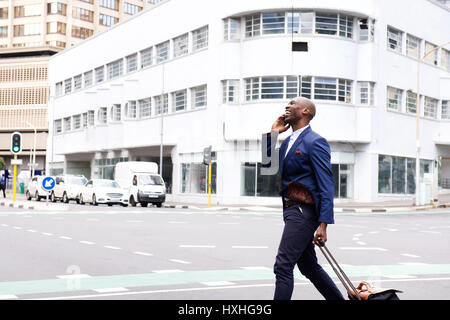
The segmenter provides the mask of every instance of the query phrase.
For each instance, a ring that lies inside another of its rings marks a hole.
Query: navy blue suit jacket
[[[331,156],[329,144],[325,139],[313,131],[309,125],[300,135],[294,143],[285,158],[285,154],[289,143],[289,138],[284,141],[279,150],[279,161],[281,180],[281,189],[280,194],[283,198],[287,196],[287,187],[290,182],[294,181],[305,185],[312,193],[317,211],[319,215],[318,220],[330,224],[334,224],[334,207],[333,203],[334,195],[334,185],[331,167]]]

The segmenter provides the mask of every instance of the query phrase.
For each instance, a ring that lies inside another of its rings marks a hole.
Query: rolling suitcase
[[[363,281],[355,288],[354,286],[347,276],[333,257],[323,241],[319,239],[319,247],[328,262],[347,291],[348,296],[350,300],[399,300],[397,293],[401,293],[402,291],[395,289],[388,289],[373,287],[369,282]]]

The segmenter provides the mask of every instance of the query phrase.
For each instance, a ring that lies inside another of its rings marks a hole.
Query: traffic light
[[[13,132],[11,136],[11,151],[13,154],[17,154],[21,153],[22,149],[21,143],[22,141],[22,136],[20,132]]]
[[[203,164],[208,165],[212,162],[212,158],[211,154],[212,146],[210,146],[205,148],[204,147],[203,156]]]

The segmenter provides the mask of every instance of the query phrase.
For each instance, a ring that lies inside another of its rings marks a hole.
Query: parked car
[[[28,184],[26,190],[25,194],[27,200],[32,200],[30,199],[35,198],[38,202],[42,199],[47,197],[48,193],[47,191],[42,188],[42,180],[47,176],[34,176]]]
[[[145,162],[134,161],[130,162],[120,162],[116,164],[114,178],[127,192],[129,196],[129,204],[133,206],[140,203],[142,207],[147,207],[149,203],[154,204],[158,207],[161,207],[166,197],[166,190],[164,181],[158,173],[158,165],[154,162]]]
[[[113,180],[105,179],[92,179],[87,182],[82,188],[79,197],[79,204],[91,203],[93,205],[104,204],[108,204],[109,207],[115,204],[120,204],[123,206],[128,206],[128,196],[126,192],[120,187],[118,183]]]
[[[81,188],[86,184],[87,180],[83,175],[63,175],[59,176],[56,176],[56,184],[50,195],[50,200],[53,202],[60,200],[65,203],[69,203],[70,200],[74,200],[79,204],[79,196],[81,192]]]

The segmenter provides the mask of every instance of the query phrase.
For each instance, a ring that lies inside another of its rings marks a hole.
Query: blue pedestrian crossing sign
[[[52,177],[45,177],[42,181],[42,188],[47,191],[51,191],[55,186],[55,179]]]

